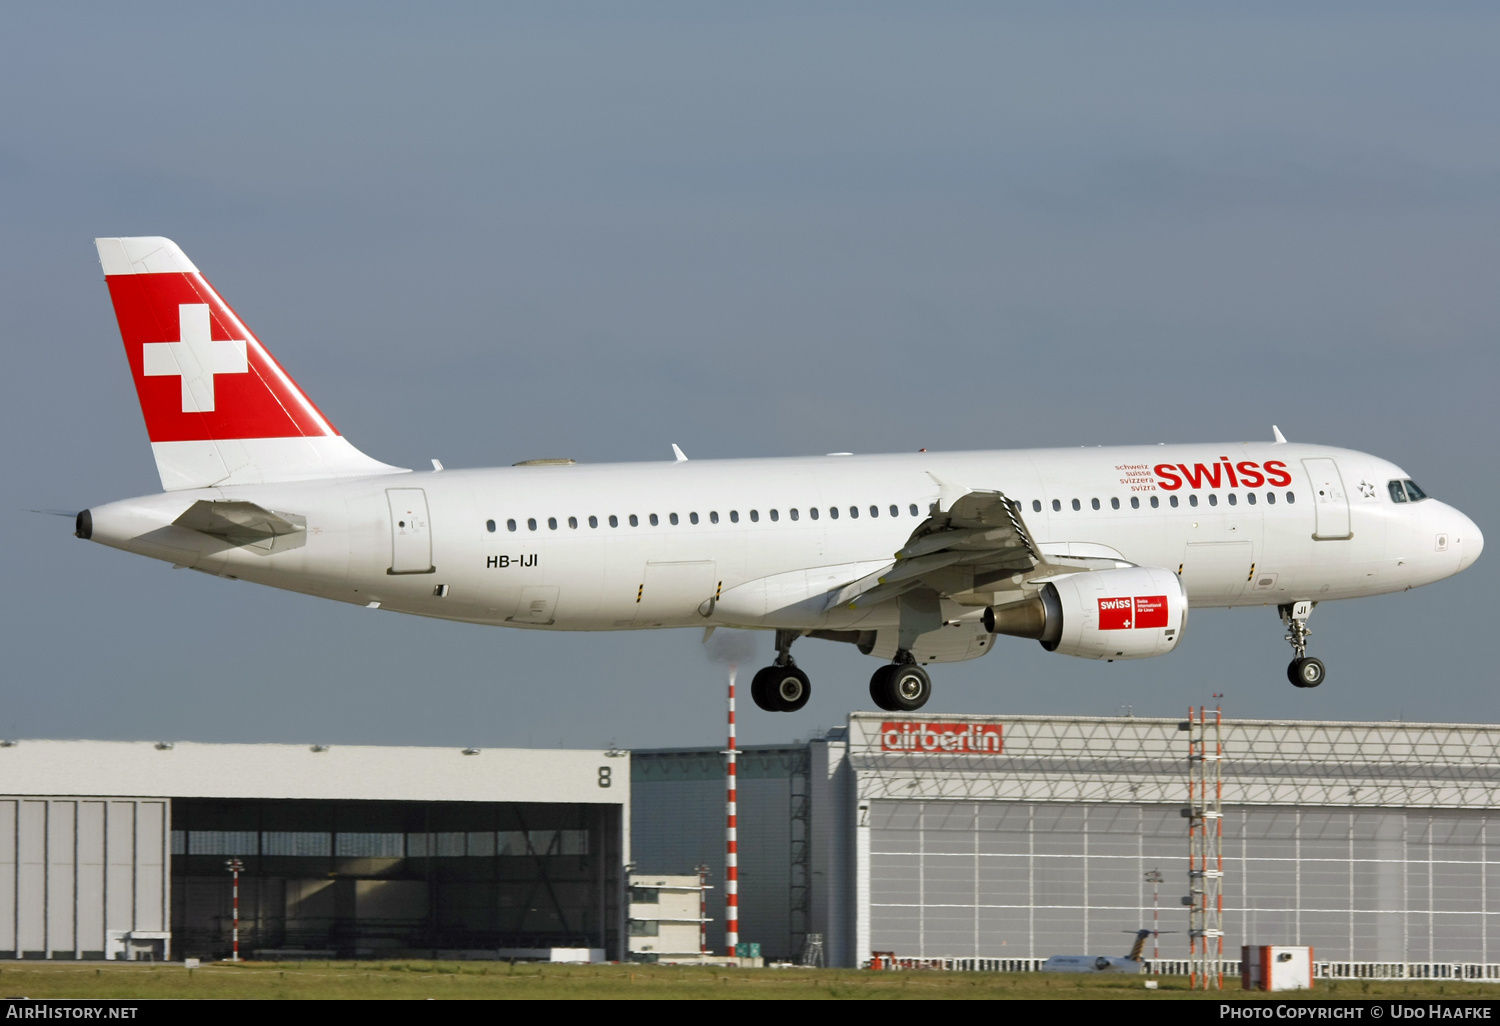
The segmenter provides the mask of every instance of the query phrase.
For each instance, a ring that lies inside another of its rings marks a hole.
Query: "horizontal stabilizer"
[[[299,547],[305,543],[306,519],[301,515],[271,511],[251,502],[198,500],[173,521],[174,525],[223,540],[236,547],[248,547],[267,554]]]

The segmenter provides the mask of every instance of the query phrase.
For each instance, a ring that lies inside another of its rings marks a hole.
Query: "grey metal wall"
[[[1185,830],[1177,807],[1156,805],[874,800],[869,805],[869,947],[917,957],[1040,957],[1058,953],[1123,954],[1131,932],[1151,923],[1151,891],[1143,874],[1162,870],[1162,928],[1185,931],[1186,917],[1177,901],[1185,890]],[[1489,846],[1492,811],[1242,806],[1225,810],[1225,951],[1236,952],[1241,943],[1312,944],[1321,958],[1382,961],[1489,961],[1500,949],[1500,860]],[[1182,932],[1161,938],[1162,957],[1185,956],[1187,939]]]
[[[168,849],[170,801],[156,798],[0,797],[0,958],[99,959],[120,946],[123,934],[165,934],[169,929]],[[160,955],[170,957],[169,944],[160,943]]]
[[[724,934],[725,778],[724,757],[712,750],[632,752],[631,859],[637,873],[694,874],[698,865],[710,866],[708,901],[708,939],[711,950],[722,951]],[[766,958],[785,959],[797,954],[792,933],[792,819],[793,769],[806,766],[806,748],[745,749],[738,757],[738,823],[740,939],[760,943]]]

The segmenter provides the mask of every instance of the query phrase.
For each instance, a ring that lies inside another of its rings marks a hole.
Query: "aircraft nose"
[[[1458,522],[1453,533],[1460,551],[1459,568],[1460,572],[1475,562],[1482,551],[1484,543],[1482,532],[1472,520],[1462,513],[1457,513]]]

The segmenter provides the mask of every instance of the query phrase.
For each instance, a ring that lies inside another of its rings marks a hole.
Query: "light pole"
[[[225,861],[226,868],[232,875],[232,909],[233,921],[232,944],[233,944],[231,961],[239,962],[239,891],[238,882],[240,873],[244,868],[243,862],[238,858],[231,858]]]

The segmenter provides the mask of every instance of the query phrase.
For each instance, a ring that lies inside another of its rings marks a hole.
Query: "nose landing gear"
[[[802,633],[798,631],[778,630],[776,634],[777,658],[773,664],[758,671],[751,681],[751,698],[761,710],[776,712],[795,712],[803,708],[810,699],[811,689],[809,676],[797,666],[789,653],[790,646]]]
[[[1296,655],[1289,665],[1287,671],[1289,681],[1298,688],[1315,688],[1324,682],[1326,670],[1321,660],[1306,655],[1307,639],[1311,632],[1305,624],[1315,603],[1306,600],[1279,606],[1278,611],[1283,622],[1289,628],[1285,638],[1292,646]]]

